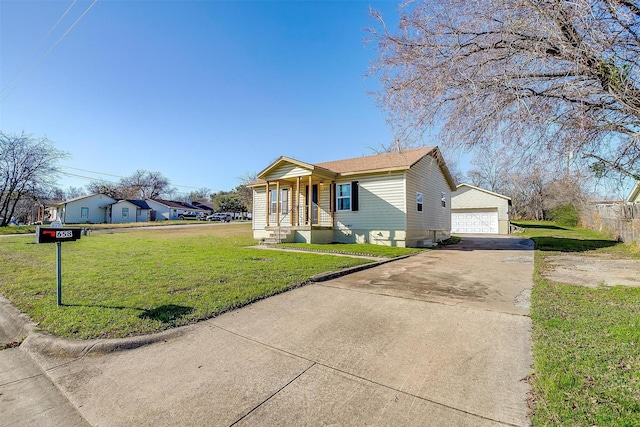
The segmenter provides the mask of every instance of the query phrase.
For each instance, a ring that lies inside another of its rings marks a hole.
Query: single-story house
[[[175,220],[179,220],[182,213],[189,211],[201,212],[206,213],[206,209],[201,209],[193,205],[183,202],[166,200],[158,198],[146,199],[145,201],[151,209],[150,221]]]
[[[192,201],[191,205],[207,214],[213,213],[214,209],[212,205],[210,204],[205,203],[197,201]]]
[[[148,222],[150,218],[151,207],[144,200],[126,199],[118,200],[107,208],[107,215],[109,224],[110,223]]]
[[[456,191],[452,194],[451,209],[451,223],[452,227],[451,232],[454,234],[477,233],[482,234],[508,234],[510,226],[509,217],[509,207],[512,201],[509,197],[464,183],[457,186]]]
[[[258,239],[310,243],[368,243],[404,247],[428,246],[450,237],[451,223],[451,192],[455,190],[455,183],[437,147],[424,147],[415,149],[313,164],[281,156],[257,175],[258,180],[248,185],[253,191],[252,225],[254,238]]]
[[[124,199],[116,199],[101,193],[97,193],[68,200],[60,203],[54,208],[50,209],[50,220],[58,220],[64,223],[74,224],[87,223],[118,223],[141,222],[149,221],[151,208],[144,200]]]
[[[59,203],[55,208],[51,210],[51,214],[52,220],[59,220],[64,223],[76,224],[81,223],[108,223],[108,214],[109,208],[112,204],[117,202],[117,200],[104,194],[98,193],[86,196],[82,196]]]
[[[627,198],[627,203],[632,204],[640,204],[640,181],[637,181],[635,185]]]

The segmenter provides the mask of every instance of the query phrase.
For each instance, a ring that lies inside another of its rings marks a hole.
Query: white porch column
[[[312,194],[313,193],[312,186],[312,175],[309,175],[308,182],[307,202],[308,204],[308,222],[311,227],[312,224],[313,201]]]
[[[301,177],[299,176],[297,177],[296,198],[296,225],[300,227],[300,191]]]
[[[269,227],[270,207],[270,202],[269,185],[270,185],[268,180],[266,183],[266,227]]]
[[[280,227],[280,204],[281,206],[280,199],[280,183],[279,179],[276,183],[276,225]]]

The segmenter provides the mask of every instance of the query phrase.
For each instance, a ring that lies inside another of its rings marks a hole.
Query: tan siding
[[[500,221],[504,221],[508,220],[508,201],[503,198],[471,188],[463,186],[458,189],[453,195],[452,200],[452,209],[476,209],[489,208],[498,209],[498,218]]]
[[[404,178],[404,173],[396,173],[375,176],[359,177],[353,177],[348,180],[341,180],[335,183],[340,184],[349,183],[357,180],[359,184],[359,210],[355,212],[347,211],[336,211],[336,227],[341,228],[346,228],[362,230],[404,230],[405,225]]]
[[[283,179],[294,178],[298,176],[307,176],[311,174],[311,172],[296,165],[287,163],[269,172],[269,174],[264,178],[269,181],[274,181],[279,179]]]
[[[319,186],[319,191],[320,225],[325,226],[331,226],[330,207],[330,185],[325,184]]]
[[[253,203],[252,222],[252,226],[253,230],[264,230],[266,227],[266,205],[265,207],[266,198],[265,187],[255,187],[253,190]]]
[[[407,172],[407,197],[408,227],[407,231],[410,237],[421,238],[425,231],[442,230],[449,231],[451,227],[451,193],[450,188],[436,160],[430,156],[426,156]],[[416,206],[416,192],[423,193],[423,212],[418,212]],[[445,193],[446,207],[441,206],[441,193]],[[433,233],[424,237],[432,237]]]

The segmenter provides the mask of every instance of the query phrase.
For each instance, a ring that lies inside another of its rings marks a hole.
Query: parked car
[[[231,219],[229,215],[222,213],[215,213],[206,217],[206,220],[210,221],[214,221],[229,222]]]
[[[190,211],[186,211],[182,213],[177,217],[181,220],[188,220],[186,219],[192,220],[204,219],[204,214],[201,212]]]

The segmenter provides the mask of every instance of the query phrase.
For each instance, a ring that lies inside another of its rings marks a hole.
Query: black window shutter
[[[354,211],[358,211],[359,207],[358,186],[358,181],[353,181],[351,184],[351,192],[352,196],[351,205],[351,210]]]
[[[330,197],[333,198],[333,208],[334,212],[337,211],[337,186],[335,182],[332,182],[330,186]]]

